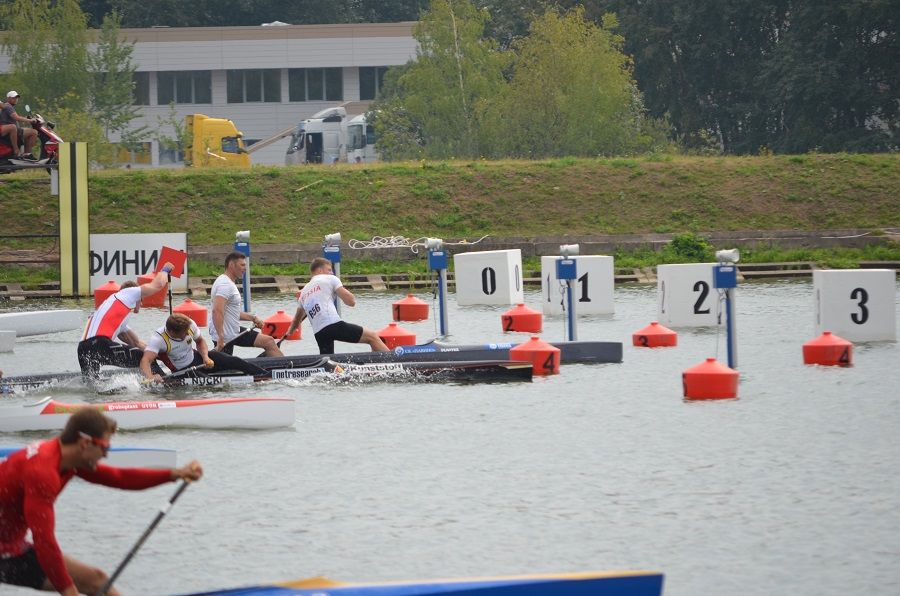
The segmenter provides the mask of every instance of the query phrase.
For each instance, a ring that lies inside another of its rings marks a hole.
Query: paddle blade
[[[187,253],[167,246],[163,246],[158,259],[156,271],[158,273],[167,262],[173,263],[174,268],[170,275],[179,279],[184,272],[187,257]]]

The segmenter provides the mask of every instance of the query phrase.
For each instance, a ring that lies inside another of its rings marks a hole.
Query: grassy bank
[[[235,230],[252,229],[254,243],[318,242],[328,233],[340,231],[345,239],[395,235],[452,238],[605,234],[743,230],[820,229],[900,227],[900,155],[816,155],[731,157],[657,157],[606,159],[562,159],[542,161],[471,161],[332,166],[256,167],[250,170],[138,170],[95,172],[90,177],[91,233],[152,232],[187,232],[190,245],[232,243]],[[57,227],[57,201],[49,193],[46,175],[11,175],[0,182],[0,216],[7,236],[53,233]],[[25,246],[34,241],[10,239],[10,246]]]

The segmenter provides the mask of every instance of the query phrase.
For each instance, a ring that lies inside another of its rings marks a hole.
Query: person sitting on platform
[[[151,282],[140,286],[135,281],[127,281],[123,283],[120,290],[107,298],[89,319],[84,337],[77,347],[78,360],[83,375],[97,379],[99,375],[100,366],[105,364],[129,368],[139,367],[146,344],[140,338],[127,324],[130,314],[140,312],[141,300],[162,290],[167,286],[168,273],[173,269],[172,263],[167,263]],[[120,339],[122,344],[113,339]]]
[[[156,382],[163,380],[161,375],[151,370],[152,364],[159,358],[173,373],[194,366],[204,365],[203,369],[198,369],[198,375],[228,370],[237,370],[253,376],[267,376],[269,372],[240,358],[223,352],[209,351],[207,343],[202,336],[196,323],[184,314],[176,313],[167,318],[166,324],[155,331],[146,345],[140,365],[141,371],[146,378]]]

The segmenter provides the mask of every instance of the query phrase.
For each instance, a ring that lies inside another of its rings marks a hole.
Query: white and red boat
[[[106,464],[117,467],[166,468],[176,468],[177,452],[172,449],[146,447],[112,446],[109,450],[107,456],[101,461]],[[0,445],[0,462],[11,454],[24,448],[24,446],[8,447]]]
[[[268,398],[264,397],[211,399],[119,402],[88,404],[61,403],[48,397],[36,402],[0,406],[0,432],[9,432],[51,430],[61,430],[72,412],[85,406],[93,407],[116,420],[121,429],[137,429],[167,426],[219,429],[224,428],[260,429],[292,426],[295,421],[295,401],[290,398]]]

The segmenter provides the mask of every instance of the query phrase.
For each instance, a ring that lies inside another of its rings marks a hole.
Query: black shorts
[[[144,353],[141,349],[116,342],[107,337],[97,336],[79,342],[77,348],[77,354],[80,367],[85,376],[98,377],[101,365],[111,365],[128,368],[138,368]]]
[[[30,548],[25,553],[16,557],[6,558],[0,557],[0,584],[7,584],[21,586],[39,590],[43,588],[46,579],[46,575],[39,563],[34,549]]]
[[[248,332],[243,332],[231,340],[227,342],[223,348],[222,352],[228,354],[233,354],[233,348],[236,346],[253,348],[257,337],[259,336],[259,332],[255,330],[251,330]]]
[[[339,321],[325,327],[315,334],[315,338],[319,348],[320,354],[334,354],[334,341],[340,341],[350,343],[359,343],[363,333],[363,327],[343,321]]]

